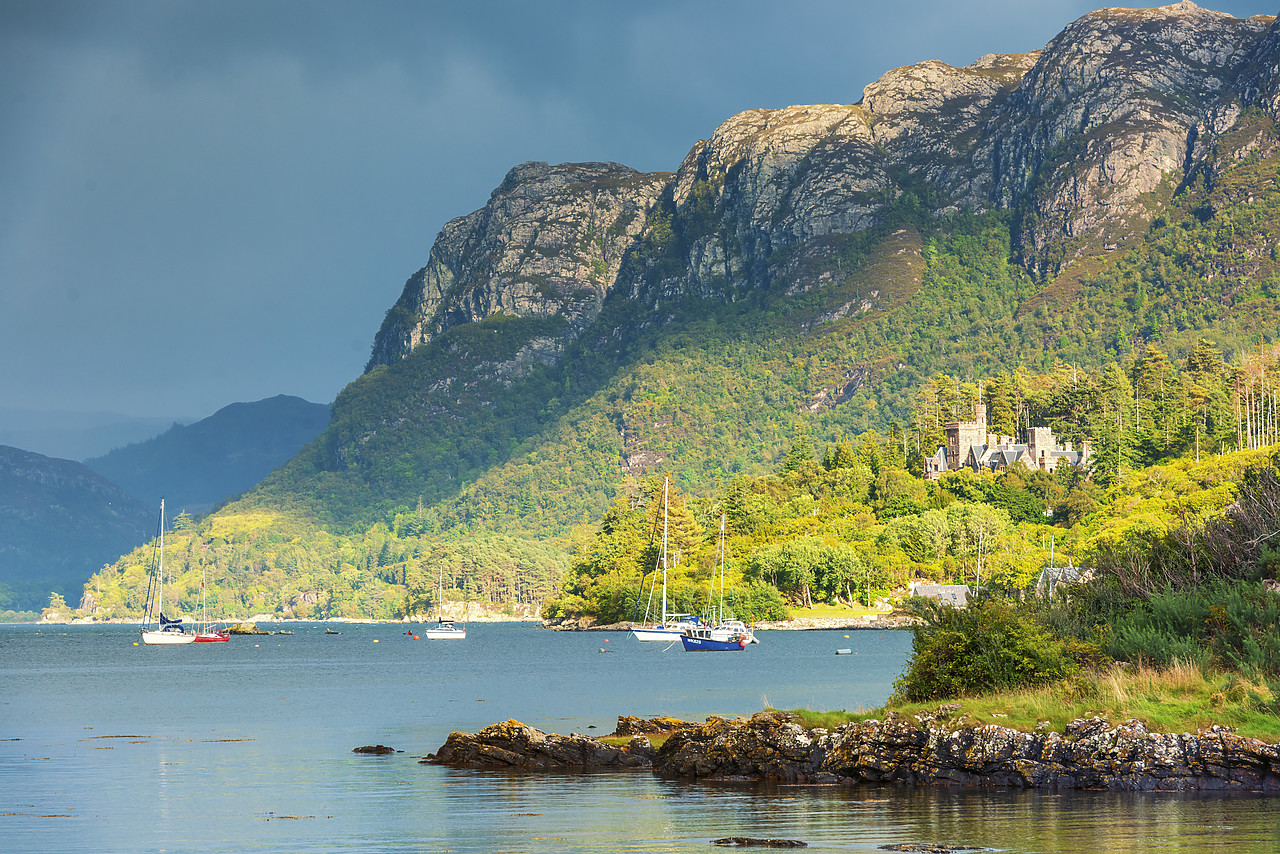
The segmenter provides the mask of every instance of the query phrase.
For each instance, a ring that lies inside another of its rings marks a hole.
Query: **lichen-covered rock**
[[[1136,719],[1115,726],[1100,718],[1073,721],[1060,733],[1042,730],[1030,734],[996,725],[953,727],[944,722],[952,710],[943,705],[933,714],[908,718],[892,713],[885,719],[846,724],[833,731],[803,729],[788,713],[760,712],[747,719],[710,718],[701,725],[664,718],[649,719],[655,731],[669,732],[666,742],[655,752],[644,735],[636,735],[627,747],[617,749],[585,736],[551,736],[512,720],[489,727],[474,736],[456,732],[428,762],[472,767],[565,768],[652,768],[658,775],[724,781],[769,781],[787,783],[877,783],[1159,791],[1216,790],[1280,793],[1280,746],[1241,736],[1219,725],[1194,733],[1151,733]],[[620,716],[618,734],[625,735],[650,727],[643,719]]]
[[[664,734],[697,726],[697,724],[690,723],[670,716],[660,716],[644,718],[635,716],[619,716],[617,726],[613,735],[618,736],[628,736]]]
[[[1074,721],[1062,732],[1026,733],[994,725],[949,729],[941,724],[895,719],[844,725],[828,737],[822,769],[851,781],[925,784],[1138,790],[1215,790],[1280,791],[1280,746],[1241,737],[1219,726],[1193,734],[1149,733],[1138,720],[1114,726],[1099,718]]]
[[[694,777],[719,780],[765,780],[789,783],[837,783],[837,777],[818,769],[824,752],[816,750],[812,734],[785,714],[761,712],[744,721],[713,717],[702,725],[680,730],[672,734],[658,751],[654,761],[655,772],[665,776]]]
[[[494,724],[473,735],[458,732],[452,733],[442,747],[422,761],[434,764],[474,767],[502,767],[532,769],[650,768],[652,750],[644,739],[633,740],[632,744],[621,748],[613,747],[590,737],[574,734],[567,736],[548,734],[509,718],[505,723]]]

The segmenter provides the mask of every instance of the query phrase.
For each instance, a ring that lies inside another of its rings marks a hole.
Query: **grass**
[[[844,618],[888,613],[881,609],[869,608],[860,605],[850,606],[817,603],[811,608],[790,608],[791,619],[800,619],[807,618],[811,619]]]
[[[1045,721],[1051,730],[1061,732],[1071,720],[1098,716],[1116,724],[1135,718],[1145,723],[1149,731],[1192,732],[1217,724],[1236,728],[1240,735],[1280,744],[1280,704],[1265,683],[1252,681],[1237,674],[1205,673],[1193,665],[1177,665],[1168,669],[1118,667],[1092,676],[1082,676],[1037,689],[953,700],[960,708],[944,715],[948,724],[956,727],[995,724],[1030,732]],[[908,716],[923,712],[936,714],[941,703],[891,703],[885,707],[861,712],[791,710],[805,727],[833,729],[841,723],[884,717],[890,710]]]
[[[632,736],[618,736],[611,735],[599,737],[597,740],[605,744],[616,747],[623,747],[630,743]],[[648,735],[651,745],[655,749],[660,749],[672,733],[668,732],[661,733],[653,733]]]

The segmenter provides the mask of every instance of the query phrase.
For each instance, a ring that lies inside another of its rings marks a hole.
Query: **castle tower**
[[[945,425],[947,440],[947,458],[949,469],[957,469],[966,464],[971,449],[975,447],[984,448],[987,440],[986,406],[980,403],[975,406],[975,420],[971,422],[952,422]]]

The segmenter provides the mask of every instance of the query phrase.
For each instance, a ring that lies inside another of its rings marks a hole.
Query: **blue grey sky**
[[[1063,0],[790,0],[736,0],[377,2],[270,0],[2,0],[0,15],[0,409],[118,412],[136,416],[201,418],[229,403],[288,393],[325,403],[363,370],[377,326],[447,220],[481,207],[510,167],[524,161],[612,160],[646,171],[675,170],[692,145],[734,113],[750,108],[858,101],[863,87],[891,68],[931,58],[962,66],[985,54],[1035,50],[1098,3]],[[1261,0],[1204,4],[1241,17],[1276,12]]]

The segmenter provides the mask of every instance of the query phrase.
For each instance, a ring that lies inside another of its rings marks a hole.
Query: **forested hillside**
[[[1250,450],[1275,441],[1274,340],[1280,303],[1280,152],[1276,66],[1280,37],[1273,17],[1240,20],[1182,4],[1135,13],[1106,10],[1080,18],[1040,52],[982,59],[960,70],[934,61],[886,73],[857,104],[746,111],[697,143],[677,172],[642,174],[614,164],[525,164],[514,169],[482,210],[449,223],[377,333],[369,370],[339,395],[326,433],[248,494],[206,519],[184,521],[172,540],[185,574],[204,563],[226,609],[310,616],[393,616],[422,610],[442,562],[452,594],[540,603],[572,561],[571,578],[551,609],[617,615],[644,557],[629,546],[617,566],[593,561],[614,524],[639,531],[661,476],[673,478],[702,539],[683,565],[701,572],[716,510],[743,501],[733,532],[738,578],[763,609],[788,601],[874,596],[918,575],[954,580],[977,570],[965,543],[975,525],[1000,546],[987,557],[1000,584],[1022,584],[1045,559],[1041,539],[1075,560],[1130,478],[1155,465]],[[928,487],[919,476],[946,420],[968,418],[979,393],[1003,433],[1050,425],[1061,439],[1092,444],[1095,464],[1077,480],[1028,472]],[[138,556],[128,556],[92,580],[86,611],[120,616],[136,607]],[[843,581],[793,583],[777,566],[840,565]]]

